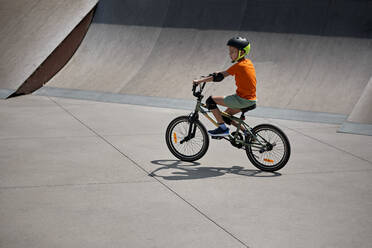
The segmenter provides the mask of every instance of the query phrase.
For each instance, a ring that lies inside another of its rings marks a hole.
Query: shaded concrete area
[[[27,79],[10,97],[15,96],[27,94],[31,93],[40,88],[47,82],[65,65],[75,52],[83,39],[88,29],[90,24],[93,17],[94,9],[92,9],[71,32],[56,48],[48,57]]]
[[[289,137],[292,147],[292,156],[286,167],[276,173],[264,173],[257,170],[250,163],[243,151],[234,148],[222,141],[212,140],[207,155],[195,163],[184,163],[176,160],[167,149],[164,139],[166,125],[177,116],[187,114],[187,110],[159,108],[38,96],[23,96],[0,102],[0,247],[7,247],[152,247],[370,247],[371,242],[372,222],[370,217],[372,213],[372,156],[370,152],[372,137],[337,133],[338,125],[248,117],[247,122],[253,126],[260,123],[272,123],[281,127]],[[208,123],[203,119],[203,123],[209,128]]]
[[[47,0],[38,0],[18,1],[0,0],[0,21],[1,25],[0,30],[0,90],[3,89],[0,98],[5,98],[10,95],[26,82],[30,85],[24,87],[21,93],[27,93],[40,87],[64,65],[73,54],[86,31],[84,30],[80,31],[69,40],[68,44],[59,49],[57,53],[51,54],[97,4],[98,0],[69,0],[65,1]],[[29,83],[25,81],[34,73],[34,76]],[[49,58],[49,63],[44,62]],[[41,66],[44,61],[43,68]],[[40,80],[44,77],[44,81]]]

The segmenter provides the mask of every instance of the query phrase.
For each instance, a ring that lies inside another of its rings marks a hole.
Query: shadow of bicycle
[[[162,166],[151,172],[149,176],[162,178],[166,180],[190,180],[208,178],[217,177],[222,176],[228,174],[233,174],[242,176],[255,177],[274,177],[281,176],[281,174],[277,172],[266,172],[259,170],[254,170],[246,169],[240,166],[224,167],[209,167],[205,166],[201,167],[196,167],[202,164],[195,162],[185,162],[178,160],[154,160],[150,162],[153,164]],[[170,176],[168,172],[163,172],[166,170],[170,170]]]

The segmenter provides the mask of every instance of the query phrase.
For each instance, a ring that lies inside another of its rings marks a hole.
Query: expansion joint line
[[[319,139],[306,134],[302,132],[295,129],[289,127],[285,125],[281,124],[283,126],[292,131],[302,135],[308,138],[316,141],[327,146],[331,147],[336,150],[341,151],[339,152],[345,153],[355,158],[359,159],[372,165],[372,161],[370,161],[364,158],[347,151],[336,146],[332,144],[330,144]]]
[[[207,219],[227,234],[237,241],[242,245],[245,247],[249,248],[250,247],[225,228],[219,224],[214,220],[191,203],[166,184],[159,179],[155,177],[151,176],[150,172],[149,172],[143,167],[123,152],[108,140],[86,124],[72,113],[57,102],[49,97],[48,98],[68,114],[76,120],[102,140],[113,148],[123,156],[130,161],[138,168],[150,176],[155,180],[180,199],[196,211],[202,216]]]

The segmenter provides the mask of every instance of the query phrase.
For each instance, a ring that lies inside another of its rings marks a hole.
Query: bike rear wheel
[[[259,148],[256,141],[251,141],[252,137],[247,137],[247,143],[255,144],[257,145],[250,145],[246,147],[246,153],[249,159],[255,167],[263,171],[273,172],[278,170],[284,167],[288,161],[290,156],[291,150],[290,144],[288,138],[282,130],[275,126],[268,124],[263,124],[257,126],[252,129],[252,132],[262,144],[266,144],[260,148]]]
[[[168,148],[174,156],[181,160],[190,162],[195,161],[199,159],[204,156],[208,149],[209,145],[209,138],[205,127],[201,124],[199,120],[196,120],[191,123],[188,116],[180,116],[171,121],[167,128],[165,137]],[[195,130],[195,136],[189,140],[185,141],[184,139],[188,136],[190,125],[193,130]]]

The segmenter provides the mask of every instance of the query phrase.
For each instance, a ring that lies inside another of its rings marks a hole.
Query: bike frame
[[[249,125],[244,122],[244,117],[243,112],[240,118],[235,117],[228,114],[224,112],[221,112],[221,115],[229,119],[237,124],[237,128],[234,135],[229,134],[228,138],[224,137],[219,137],[225,139],[231,142],[235,142],[235,144],[240,144],[244,147],[249,146],[260,149],[265,149],[267,146],[258,140],[256,135],[251,131],[253,129]],[[206,104],[201,102],[204,96],[201,94],[204,88],[206,83],[203,83],[200,87],[200,91],[196,92],[196,85],[194,85],[193,90],[193,95],[197,98],[197,102],[193,113],[190,114],[189,119],[190,124],[188,135],[180,142],[182,143],[191,139],[195,136],[196,129],[196,125],[193,125],[194,122],[199,119],[199,112],[203,114],[211,123],[218,127],[217,123],[214,119],[209,116],[210,111],[207,108]],[[238,139],[239,135],[239,131],[242,130],[242,126],[250,134],[251,138],[248,143],[243,140]],[[268,143],[264,138],[260,136],[261,139]]]

